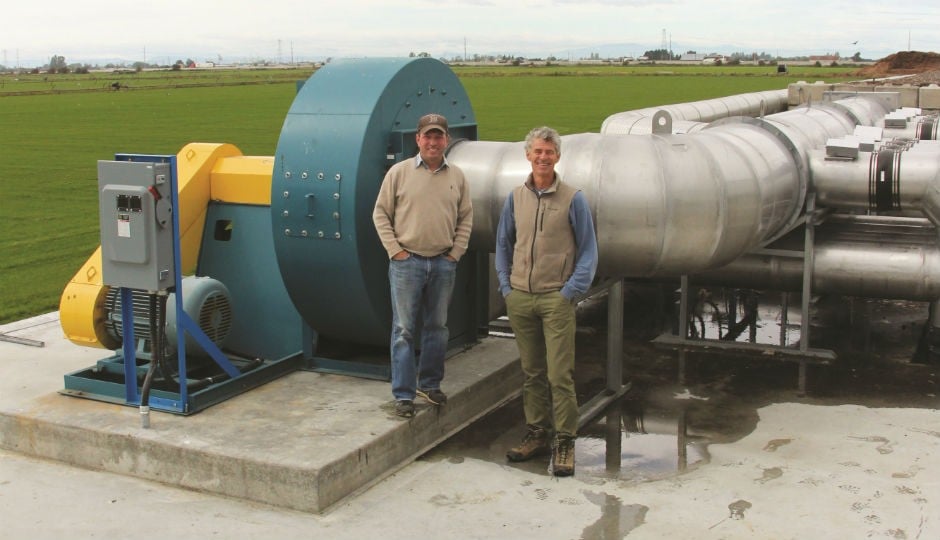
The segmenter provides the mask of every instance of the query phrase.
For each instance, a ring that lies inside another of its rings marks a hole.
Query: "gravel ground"
[[[878,85],[908,85],[920,87],[932,85],[940,85],[940,70],[932,70],[921,73],[893,79],[889,81],[880,80],[876,81]],[[891,73],[885,76],[892,76]]]

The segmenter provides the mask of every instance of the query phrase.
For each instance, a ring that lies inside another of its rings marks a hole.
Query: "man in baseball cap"
[[[431,130],[438,130],[447,136],[448,132],[448,124],[446,118],[440,114],[431,113],[423,116],[419,119],[417,127],[418,135],[422,135]]]
[[[447,119],[439,113],[422,115],[417,124],[416,141],[419,150],[416,156],[393,165],[384,178],[374,208],[373,219],[376,230],[389,259],[389,275],[392,310],[391,343],[390,347],[392,388],[396,415],[409,418],[415,415],[414,399],[419,396],[432,405],[442,406],[448,398],[441,388],[444,372],[444,357],[449,339],[447,316],[455,279],[457,262],[467,249],[472,225],[472,210],[469,186],[461,170],[447,162],[444,154],[449,141]],[[417,326],[419,319],[424,321],[419,333]],[[420,333],[420,343],[415,343],[414,336]]]

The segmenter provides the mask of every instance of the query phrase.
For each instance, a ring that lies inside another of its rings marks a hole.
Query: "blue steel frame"
[[[240,371],[205,334],[183,309],[180,236],[177,182],[177,157],[172,155],[116,154],[115,161],[162,163],[170,163],[170,185],[172,216],[173,262],[177,335],[177,346],[180,387],[178,400],[163,398],[151,395],[149,400],[151,408],[183,413],[188,412],[188,404],[189,400],[186,376],[187,372],[185,350],[185,332],[190,334],[220,367],[233,379],[241,375]],[[123,352],[124,356],[125,399],[128,405],[140,405],[140,397],[137,386],[136,365],[136,349],[133,324],[124,324]],[[133,321],[133,309],[130,289],[121,287],[120,292],[122,304],[122,321]]]

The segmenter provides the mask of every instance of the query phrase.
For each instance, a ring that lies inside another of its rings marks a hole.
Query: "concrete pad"
[[[558,479],[545,471],[546,461],[508,464],[502,454],[518,439],[521,427],[510,417],[522,415],[514,402],[383,479],[330,507],[328,513],[304,512],[103,471],[90,470],[0,449],[0,538],[161,538],[292,539],[327,538],[335,540],[439,538],[560,540],[610,538],[794,539],[813,538],[940,538],[940,484],[933,473],[940,465],[940,417],[937,366],[913,366],[892,361],[890,353],[872,360],[904,374],[909,384],[886,377],[870,381],[862,363],[845,371],[847,379],[831,374],[835,386],[824,396],[795,399],[785,369],[759,368],[780,365],[756,360],[739,369],[720,368],[706,379],[702,371],[686,385],[661,384],[644,399],[643,432],[623,429],[613,471],[604,439],[578,439],[576,475]],[[4,415],[14,404],[10,394],[34,395],[23,387],[60,387],[62,373],[88,364],[87,360],[23,353],[34,349],[0,344],[0,401]],[[884,344],[886,334],[899,344],[918,333],[923,314],[919,308],[899,311],[889,321],[876,312],[871,341]],[[651,381],[675,360],[634,347],[627,349],[629,376],[638,382]],[[766,374],[775,378],[745,399],[727,391],[736,384],[749,387]],[[189,418],[154,414],[154,431],[171,419],[194,421],[215,411],[213,407]],[[684,449],[688,451],[688,469],[671,474]],[[855,378],[863,381],[864,394],[841,388]],[[579,351],[590,349],[592,336],[583,333]],[[72,405],[84,402],[42,390]],[[688,431],[684,445],[676,445],[678,430]],[[606,424],[584,435],[589,437],[606,431]],[[291,425],[308,425],[285,413]],[[127,431],[133,431],[135,413],[130,415]],[[668,411],[686,411],[679,420]],[[51,340],[45,345],[51,350],[60,346]],[[720,424],[740,426],[725,432]]]
[[[142,429],[137,408],[59,395],[65,373],[89,366],[109,352],[75,346],[62,337],[55,313],[0,327],[0,332],[44,342],[41,348],[0,341],[0,448],[88,468],[124,474],[206,492],[245,499],[308,512],[319,512],[394,472],[479,417],[517,395],[522,383],[514,340],[490,338],[448,360],[443,390],[450,396],[446,406],[438,408],[418,402],[418,414],[410,420],[394,416],[389,383],[313,372],[295,372],[189,417],[152,411],[150,429]]]
[[[123,475],[95,472],[0,451],[0,530],[9,538],[102,538],[130,536],[140,539],[184,538],[277,539],[321,538],[355,540],[366,538],[412,539],[420,535],[446,538],[562,540],[612,538],[794,539],[811,538],[939,538],[940,534],[940,486],[932,473],[940,459],[940,411],[908,408],[873,408],[855,405],[825,406],[784,402],[760,408],[756,431],[738,441],[709,446],[710,461],[680,476],[636,482],[585,474],[562,480],[505,464],[470,458],[458,459],[433,455],[410,464],[358,496],[347,498],[325,515],[299,512],[160,485]],[[579,464],[589,462],[579,449]]]

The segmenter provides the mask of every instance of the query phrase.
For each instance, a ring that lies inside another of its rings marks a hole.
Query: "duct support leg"
[[[738,305],[737,298],[737,290],[732,290],[727,303],[727,329],[729,333],[733,327],[734,328],[737,322],[737,309]],[[721,334],[718,338],[721,339]],[[720,326],[719,328],[719,333],[720,335]]]
[[[863,341],[862,346],[865,353],[871,353],[871,321],[872,309],[871,302],[867,299],[861,299],[863,304],[862,309]]]
[[[807,353],[809,349],[810,333],[810,305],[813,275],[815,230],[815,193],[809,192],[806,199],[806,215],[804,247],[803,275],[801,313],[800,352]],[[804,358],[799,361],[798,395],[802,397],[806,395],[807,362]]]
[[[680,279],[680,302],[679,325],[679,335],[683,341],[688,339],[689,295],[689,279],[687,275],[683,275]],[[684,385],[686,380],[686,348],[680,347],[678,351],[678,384]]]
[[[749,343],[757,343],[757,333],[758,311],[758,307],[759,303],[756,291],[749,291],[745,303],[747,312],[746,315],[750,320],[749,327]]]
[[[623,280],[620,279],[613,283],[608,291],[608,322],[607,355],[607,382],[606,391],[611,392],[618,392],[623,384],[623,321],[624,317]]]
[[[677,421],[677,467],[680,472],[686,471],[688,466],[688,456],[687,452],[688,444],[688,432],[687,407],[684,403],[680,409],[679,415]]]
[[[580,429],[606,409],[612,403],[618,400],[630,389],[631,385],[623,383],[623,311],[624,307],[623,298],[623,279],[618,279],[610,284],[608,288],[608,335],[606,367],[606,375],[607,379],[605,389],[579,408],[579,415],[578,428]]]
[[[622,411],[619,405],[611,407],[607,410],[605,426],[605,441],[606,445],[605,460],[605,469],[609,472],[620,472],[622,464],[622,432],[623,428],[622,419]]]
[[[940,299],[931,302],[928,311],[928,318],[926,322],[926,331],[923,338],[926,342],[924,345],[925,351],[924,360],[927,364],[936,365],[940,364],[940,317],[937,315],[940,308]]]

